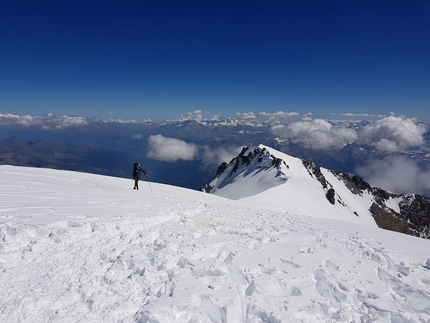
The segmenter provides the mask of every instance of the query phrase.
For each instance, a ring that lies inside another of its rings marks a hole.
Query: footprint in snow
[[[280,258],[280,260],[281,262],[290,266],[294,268],[300,268],[300,265],[296,263],[295,262]]]

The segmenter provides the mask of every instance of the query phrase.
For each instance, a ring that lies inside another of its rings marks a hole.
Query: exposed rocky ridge
[[[336,177],[343,182],[352,194],[362,196],[366,193],[371,197],[372,201],[368,207],[376,223],[382,228],[423,238],[430,239],[430,198],[414,194],[397,194],[389,192],[377,187],[373,187],[357,175],[351,176],[345,173],[338,173],[334,171],[330,171]],[[257,147],[244,147],[239,155],[228,164],[224,162],[218,167],[215,178],[224,173],[227,169],[231,169],[229,176],[238,171],[240,167],[245,168],[249,166],[255,159],[260,165],[264,163],[265,167],[275,167],[280,169],[281,164],[287,165],[283,160],[269,153],[268,149]],[[303,159],[302,163],[310,176],[319,182],[324,189],[327,202],[333,205],[337,203],[347,206],[336,192],[333,185],[327,180],[317,163],[309,159]],[[202,187],[202,191],[209,192],[215,187],[211,184],[207,184]],[[355,215],[360,216],[355,211]],[[398,211],[394,210],[395,207]]]
[[[376,222],[384,229],[405,233],[415,236],[430,239],[430,198],[415,194],[396,194],[382,189],[378,187],[372,187],[360,177],[356,175],[352,177],[347,174],[341,174],[333,172],[341,179],[342,179],[353,194],[362,194],[366,191],[373,196],[374,202],[371,206],[370,210],[375,218]],[[387,206],[387,202],[393,199],[399,200],[398,205],[400,213]]]
[[[421,236],[430,239],[430,198],[423,196],[415,194],[402,194],[402,200],[399,204],[400,208],[400,214],[405,217],[411,228],[416,234],[417,236]]]
[[[377,203],[371,203],[370,210],[376,221],[380,227],[385,229],[402,233],[414,235],[408,226],[408,222],[401,218],[397,212],[390,208],[384,205],[381,205]]]
[[[239,155],[231,160],[230,163],[223,162],[217,169],[214,179],[224,173],[228,169],[230,165],[233,165],[232,169],[229,175],[230,176],[237,172],[240,167],[246,167],[250,165],[255,160],[258,164],[258,168],[263,167],[280,169],[282,162],[288,169],[288,165],[282,159],[270,154],[268,150],[264,148],[254,147],[252,150],[248,147],[243,147],[243,148]],[[201,191],[208,193],[215,187],[209,183],[202,186]]]
[[[305,166],[309,173],[313,178],[314,175],[316,179],[320,182],[324,189],[325,187],[325,190],[328,186],[327,182],[321,171],[320,167],[312,160],[308,159],[303,159],[302,162],[304,166]]]

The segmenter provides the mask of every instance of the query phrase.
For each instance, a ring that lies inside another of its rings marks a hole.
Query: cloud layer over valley
[[[364,165],[358,167],[357,172],[361,177],[366,178],[369,183],[373,186],[380,187],[396,193],[419,193],[430,197],[430,169],[424,170],[421,169],[416,161],[408,157],[401,155],[390,155],[381,160],[370,160]]]
[[[293,122],[286,125],[273,126],[273,134],[285,138],[290,138],[295,142],[304,144],[306,148],[322,149],[335,148],[339,149],[350,143],[357,143],[372,146],[381,151],[390,152],[397,152],[421,146],[424,142],[424,135],[427,130],[425,126],[415,120],[405,117],[389,116],[368,124],[361,129],[347,128],[344,124],[338,125],[334,125],[326,120],[318,119],[307,121]]]
[[[256,114],[252,112],[236,114],[238,122],[264,122],[268,128],[272,126],[273,135],[284,138],[303,145],[307,148],[318,149],[327,149],[332,148],[339,149],[350,143],[372,146],[378,150],[386,152],[399,152],[418,147],[424,144],[424,135],[428,130],[425,124],[415,119],[402,116],[394,116],[382,117],[361,127],[351,127],[351,122],[337,122],[321,119],[312,119],[310,114],[303,115],[293,112],[279,112],[270,114],[263,112]],[[57,116],[50,114],[43,116],[32,116],[28,115],[22,116],[10,114],[0,114],[0,126],[40,127],[47,130],[52,129],[60,130],[72,127],[88,126],[98,122],[106,122],[122,124],[139,124],[134,120],[112,120],[100,121],[96,119],[76,116]],[[165,156],[172,155],[172,161],[180,159],[187,160],[193,159],[196,148],[189,144],[183,146],[184,151],[176,151],[169,153],[165,152]],[[154,153],[151,149],[149,153],[152,158],[164,160],[163,154],[158,147],[160,141],[164,140],[162,144],[168,144],[176,147],[180,143],[159,138],[152,138],[151,143],[158,152]],[[180,120],[170,120],[170,122],[178,122],[187,120],[204,121],[202,111],[198,110],[184,115]],[[301,121],[293,121],[300,117]],[[133,139],[142,139],[138,137]]]
[[[236,113],[235,118],[223,119],[218,115],[210,116],[207,111],[196,110],[182,115],[178,120],[170,120],[157,124],[149,121],[141,122],[134,120],[104,120],[88,117],[47,114],[43,116],[0,114],[0,140],[13,136],[32,141],[43,140],[69,142],[75,144],[89,144],[138,155],[152,160],[173,163],[180,161],[199,164],[213,171],[205,177],[213,176],[217,166],[224,162],[228,162],[240,152],[241,147],[250,143],[265,143],[270,145],[274,142],[302,158],[313,158],[318,164],[320,156],[327,167],[337,171],[356,173],[372,184],[396,192],[415,192],[421,194],[429,194],[428,170],[430,166],[429,123],[404,116],[383,116],[346,114],[336,114],[344,120],[329,120],[313,118],[311,113],[301,114],[294,112],[279,111],[275,113],[258,112]],[[356,144],[345,150],[345,155],[340,156],[342,149],[349,144]],[[336,169],[339,165],[345,169]],[[163,173],[160,169],[157,174]]]

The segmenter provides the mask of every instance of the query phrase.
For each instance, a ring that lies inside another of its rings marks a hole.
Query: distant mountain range
[[[311,159],[299,159],[262,145],[244,147],[241,153],[228,163],[222,163],[218,168],[213,180],[202,187],[202,191],[233,199],[264,206],[287,212],[349,221],[369,225],[375,223],[382,228],[424,238],[430,239],[430,198],[414,194],[395,194],[376,187],[372,187],[359,176],[351,176],[345,173],[341,173],[321,167]]]
[[[424,134],[424,142],[420,147],[400,152],[383,152],[372,146],[351,142],[341,147],[331,147],[324,149],[310,148],[294,139],[276,136],[272,131],[276,124],[267,122],[263,123],[252,121],[247,122],[232,119],[195,121],[191,120],[166,122],[157,124],[149,122],[145,123],[124,123],[101,121],[92,122],[84,126],[60,128],[55,127],[47,128],[32,126],[27,127],[17,126],[0,126],[0,137],[7,141],[1,142],[0,146],[8,152],[7,156],[2,153],[0,162],[15,165],[24,164],[24,159],[19,154],[12,158],[11,151],[22,154],[26,155],[25,150],[33,155],[27,155],[27,164],[33,166],[86,171],[116,176],[129,177],[129,167],[135,162],[141,163],[154,181],[198,190],[203,185],[211,180],[219,162],[207,164],[198,155],[196,159],[171,162],[151,159],[147,157],[148,147],[148,136],[160,134],[165,137],[173,138],[214,150],[220,147],[240,147],[250,144],[256,145],[262,144],[294,157],[313,160],[322,167],[342,173],[357,174],[357,167],[361,167],[371,160],[381,160],[388,155],[403,156],[412,160],[424,171],[430,172],[430,131]],[[357,122],[337,121],[330,124],[343,129],[359,130],[367,126],[370,122],[364,121]],[[23,140],[26,144],[11,141],[7,142],[12,136]],[[423,189],[420,193],[430,197],[430,189]],[[49,146],[49,149],[33,149],[41,146]],[[231,155],[224,161],[228,161],[235,156]],[[54,159],[53,151],[57,151]]]

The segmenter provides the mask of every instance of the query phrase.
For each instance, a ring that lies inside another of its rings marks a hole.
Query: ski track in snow
[[[429,241],[358,225],[273,211],[197,192],[151,183],[154,192],[142,181],[140,191],[132,191],[132,180],[114,179],[94,175],[1,166],[0,186],[0,322],[209,322],[430,322],[430,271],[426,264]]]

